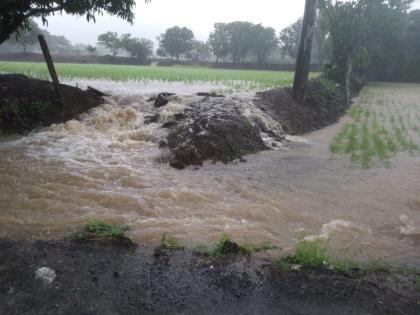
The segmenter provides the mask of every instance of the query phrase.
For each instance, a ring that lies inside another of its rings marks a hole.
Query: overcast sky
[[[137,37],[145,37],[153,40],[166,29],[175,25],[188,27],[194,31],[196,38],[207,41],[208,35],[212,30],[215,22],[229,22],[241,20],[254,22],[273,27],[278,31],[295,21],[303,15],[304,5],[305,0],[154,0],[146,5],[143,0],[137,0],[137,5],[135,9],[135,21],[133,25],[114,17],[105,15],[97,17],[96,23],[86,21],[84,17],[79,18],[65,15],[57,15],[48,19],[49,24],[47,29],[54,35],[63,35],[75,43],[95,44],[99,34],[109,31],[121,33],[130,33]],[[416,0],[415,8],[420,8],[420,0]]]

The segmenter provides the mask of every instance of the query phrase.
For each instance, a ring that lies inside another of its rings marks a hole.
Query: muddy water
[[[303,233],[309,237],[316,235],[328,238],[331,249],[345,256],[361,258],[382,258],[394,262],[420,264],[420,156],[400,153],[392,159],[392,167],[377,166],[368,170],[355,166],[345,157],[332,157],[329,152],[329,143],[347,117],[338,124],[307,135],[302,139],[295,139],[284,149],[264,152],[247,157],[247,163],[221,164],[208,164],[199,169],[175,170],[157,161],[160,154],[158,142],[166,133],[156,124],[144,126],[143,119],[151,109],[144,96],[107,99],[107,105],[88,114],[79,122],[73,121],[45,129],[21,138],[3,138],[0,143],[0,236],[52,238],[68,235],[89,218],[98,218],[109,222],[126,223],[131,226],[130,236],[140,244],[157,244],[164,232],[188,244],[216,241],[223,231],[230,233],[235,239],[256,242],[270,241],[286,249],[292,247]],[[373,98],[398,98],[399,102],[414,111],[419,105],[420,86],[385,85],[369,87]],[[160,118],[163,122],[168,114],[181,111],[188,98],[179,98],[170,103]]]

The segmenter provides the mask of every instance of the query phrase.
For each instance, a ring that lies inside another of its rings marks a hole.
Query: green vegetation
[[[45,25],[48,21],[48,17],[59,12],[79,16],[85,16],[88,21],[94,20],[97,15],[102,15],[105,13],[119,17],[129,22],[133,22],[134,16],[133,8],[135,4],[135,0],[125,0],[115,1],[111,0],[97,1],[50,1],[28,0],[26,1],[2,1],[0,8],[0,16],[2,16],[0,31],[0,44],[6,40],[15,32],[26,30],[30,27],[29,22],[29,18],[40,18]]]
[[[49,113],[50,103],[41,102],[37,102],[29,103],[25,105],[20,104],[16,99],[14,102],[8,103],[0,104],[0,131],[2,128],[4,133],[18,133],[23,131],[28,130],[28,126],[32,125],[32,121],[36,121],[41,125],[49,120]]]
[[[117,81],[137,80],[146,83],[150,81],[183,82],[186,84],[193,84],[205,82],[230,88],[236,91],[243,90],[262,90],[291,84],[293,80],[293,72],[264,71],[244,70],[232,70],[216,69],[201,67],[189,67],[183,66],[163,67],[120,65],[78,64],[57,63],[56,67],[60,77],[70,79],[74,78],[97,79],[103,79]],[[38,64],[23,62],[4,62],[0,64],[0,72],[13,73],[21,73],[35,78],[48,79],[49,77],[46,65],[42,63]],[[318,74],[312,74],[313,78]]]
[[[314,240],[303,240],[298,243],[293,254],[281,258],[276,261],[278,267],[284,271],[305,269],[303,270],[313,270],[328,269],[347,274],[355,272],[367,272],[388,271],[389,267],[385,263],[377,261],[373,261],[365,263],[361,263],[354,260],[347,260],[334,258],[328,254],[328,242],[325,242],[320,239],[316,239]]]
[[[129,230],[128,226],[124,225],[107,224],[99,220],[94,219],[90,219],[84,226],[84,231],[93,235],[99,238],[111,238],[115,239],[118,238],[125,237],[125,232]]]
[[[176,239],[171,237],[167,237],[167,236],[166,232],[162,237],[162,238],[160,246],[161,249],[172,250],[181,250],[184,248]]]
[[[386,88],[379,85],[371,85],[362,92],[360,99],[349,111],[349,116],[352,118],[353,122],[345,124],[330,144],[330,151],[334,154],[344,153],[350,155],[352,161],[360,165],[364,168],[369,168],[379,161],[386,166],[391,166],[390,158],[398,152],[405,151],[411,154],[417,154],[420,150],[420,143],[419,122],[416,115],[411,114],[418,110],[417,105],[412,103],[405,103],[399,99],[393,97],[395,91]],[[411,88],[408,84],[406,89]]]
[[[269,243],[265,243],[260,245],[250,244],[252,243],[246,243],[242,245],[239,245],[231,240],[230,236],[226,233],[224,233],[219,240],[218,243],[212,246],[206,245],[200,245],[195,247],[194,251],[200,254],[213,257],[217,257],[235,255],[246,255],[257,252],[266,251],[268,250],[279,249]]]

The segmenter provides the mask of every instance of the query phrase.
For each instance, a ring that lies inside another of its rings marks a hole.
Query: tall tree
[[[147,39],[141,38],[135,38],[128,34],[124,34],[121,39],[121,46],[123,49],[131,54],[131,56],[135,57],[143,64],[147,64],[150,58],[153,53],[153,46],[154,46],[153,42]]]
[[[276,35],[276,31],[270,27],[264,27],[259,24],[253,27],[254,39],[253,37],[252,46],[253,44],[252,50],[257,59],[258,64],[262,64],[267,62],[267,59],[276,46],[277,48],[278,40]]]
[[[252,50],[253,34],[253,23],[241,21],[237,21],[227,24],[227,26],[229,37],[229,51],[233,61],[236,65],[241,62],[244,63],[247,56]]]
[[[16,33],[16,43],[22,46],[23,52],[24,53],[28,52],[27,51],[27,47],[30,46],[34,45],[38,40],[38,35],[42,34],[43,32],[33,20],[29,20],[29,28],[25,28],[21,30],[18,30],[18,33]]]
[[[282,50],[283,56],[287,54],[289,57],[296,58],[298,53],[301,34],[302,26],[302,19],[299,20],[287,27],[283,29],[280,33],[279,37],[280,43]]]
[[[216,56],[216,63],[218,63],[220,58],[226,58],[229,54],[229,47],[230,41],[228,29],[226,23],[215,23],[214,27],[214,31],[210,34],[208,42],[214,55]]]
[[[98,36],[98,44],[99,44],[105,47],[111,51],[112,55],[112,57],[115,57],[118,53],[119,50],[122,46],[122,41],[124,40],[124,36],[129,36],[131,35],[127,34],[122,35],[122,38],[119,37],[118,33],[114,32],[108,32]]]
[[[166,32],[162,34],[159,39],[160,43],[160,48],[163,48],[173,59],[174,57],[179,60],[180,55],[191,51],[193,47],[194,39],[194,33],[189,29],[185,27],[181,28],[181,27],[176,26],[166,30]]]
[[[302,103],[304,100],[310,68],[310,64],[314,31],[317,13],[318,0],[306,0],[305,7],[305,12],[302,25],[302,30],[300,43],[298,55],[297,57],[295,74],[293,88],[293,97],[297,102]]]
[[[29,19],[38,17],[42,19],[43,23],[47,23],[47,18],[56,13],[63,13],[80,16],[85,16],[88,20],[95,20],[95,16],[107,13],[111,15],[115,15],[131,23],[134,18],[133,8],[135,3],[135,0],[80,0],[0,0],[0,44],[9,39],[10,35],[20,28],[26,28],[30,27],[29,23]]]
[[[87,45],[86,48],[86,49],[90,54],[94,55],[96,52],[97,47],[96,49],[96,47],[91,45]]]
[[[207,43],[198,40],[194,40],[191,52],[191,57],[194,61],[209,60],[211,56],[211,52],[209,47]]]

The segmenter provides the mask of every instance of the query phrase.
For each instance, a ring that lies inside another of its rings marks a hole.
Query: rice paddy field
[[[109,80],[117,82],[132,81],[140,81],[143,83],[152,83],[157,81],[164,82],[181,82],[185,84],[192,85],[203,83],[207,83],[222,87],[224,92],[243,91],[252,91],[263,90],[291,84],[293,80],[294,72],[246,70],[235,70],[215,69],[203,67],[187,66],[160,67],[152,66],[116,65],[90,64],[78,64],[56,63],[56,68],[60,78],[71,80],[78,79],[101,80]],[[44,63],[20,62],[4,62],[0,61],[0,72],[5,73],[21,73],[35,78],[48,79],[49,77],[47,68]]]
[[[393,157],[399,152],[406,152],[411,155],[420,154],[420,110],[418,102],[420,95],[419,85],[409,84],[397,84],[391,85],[384,83],[376,83],[363,90],[355,104],[351,108],[349,112],[349,122],[345,123],[330,145],[330,149],[333,154],[347,154],[354,163],[368,169],[374,165],[382,164],[389,167]]]

